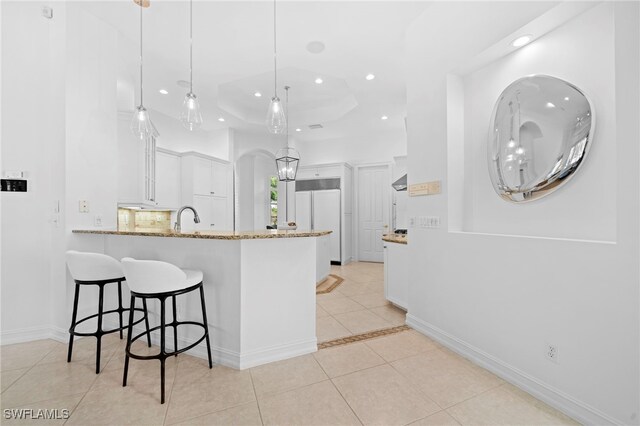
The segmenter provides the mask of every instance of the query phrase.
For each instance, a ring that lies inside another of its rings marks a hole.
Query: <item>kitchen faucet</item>
[[[194,214],[194,223],[200,223],[200,219],[197,212],[193,207],[189,206],[183,206],[178,210],[176,218],[176,221],[174,225],[174,229],[177,233],[181,231],[181,215],[183,211],[187,209],[191,210]]]

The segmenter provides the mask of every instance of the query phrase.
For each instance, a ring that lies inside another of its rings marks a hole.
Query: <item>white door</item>
[[[390,192],[389,166],[383,166],[358,167],[358,257],[360,261],[383,262],[383,246],[382,235],[388,232]]]
[[[340,220],[341,213],[340,202],[340,190],[328,190],[314,191],[312,204],[313,208],[313,230],[322,231],[328,230],[333,232],[330,235],[330,245],[331,261],[336,262],[341,262],[341,254],[340,247],[341,243]]]
[[[305,231],[311,230],[311,191],[301,191],[295,193],[296,200],[295,209],[295,214],[297,229]],[[279,212],[279,215],[284,213]]]
[[[229,165],[215,162],[212,162],[212,178],[211,176],[212,182],[211,195],[219,196],[223,197],[227,195],[228,175]]]

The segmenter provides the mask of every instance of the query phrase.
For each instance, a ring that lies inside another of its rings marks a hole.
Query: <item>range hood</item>
[[[407,189],[407,174],[405,174],[393,183],[392,186],[396,191],[406,191]]]

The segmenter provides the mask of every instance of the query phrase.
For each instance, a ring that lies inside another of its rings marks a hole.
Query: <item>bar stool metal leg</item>
[[[124,310],[122,304],[122,281],[118,281],[118,304],[119,324],[120,331],[119,332],[119,336],[122,341],[123,337],[123,312]]]
[[[74,338],[73,330],[76,324],[77,316],[78,305],[79,295],[79,284],[75,283],[75,289],[74,300],[72,317],[71,326],[69,330],[70,334],[69,340],[68,351],[67,362],[71,362],[73,346]]]
[[[165,352],[165,298],[160,298],[161,307],[161,311],[160,318],[161,322],[160,331],[160,351],[161,373],[161,404],[164,404],[165,400]]]
[[[205,299],[204,294],[203,285],[204,284],[200,283],[200,292],[203,320],[205,331],[205,338],[207,347],[209,366],[210,370],[212,367],[212,359],[210,342],[208,324],[206,313]]]
[[[149,323],[148,318],[148,313],[146,299],[142,298],[144,314],[145,326],[146,326],[147,334],[148,347],[151,347],[151,340]]]
[[[102,325],[103,310],[104,296],[104,285],[99,285],[99,301],[97,323],[97,330],[96,335],[97,341],[96,364],[96,374],[99,374],[100,370],[101,339],[103,334]]]
[[[173,325],[174,337],[174,347],[175,357],[177,357],[178,353],[177,354],[178,349],[177,328],[178,324],[177,313],[177,308],[176,297],[174,294],[172,297],[173,317],[173,321],[174,327]]]
[[[133,324],[135,301],[135,296],[131,295],[130,306],[129,320],[127,332],[127,340],[125,354],[125,362],[123,376],[123,387],[126,387],[127,383],[128,370],[129,362],[129,356],[132,338],[133,330]],[[149,329],[148,324],[147,326],[147,332]],[[146,302],[145,305],[145,313],[146,311]]]

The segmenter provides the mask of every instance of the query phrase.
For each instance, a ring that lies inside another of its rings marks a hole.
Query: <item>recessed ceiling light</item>
[[[519,37],[512,41],[512,46],[516,47],[520,47],[525,45],[531,41],[532,37],[531,35],[524,35]]]
[[[568,97],[564,97],[565,102],[566,101],[569,101],[570,98]]]
[[[547,108],[555,108],[555,104],[551,103],[552,102],[547,102],[546,105]]]
[[[367,79],[365,80],[370,80],[368,81],[375,79],[375,75],[370,73],[371,74],[367,74],[365,78]]]
[[[387,120],[389,118],[385,115],[384,115],[380,118],[383,120]]]
[[[260,97],[262,96],[261,92],[258,92],[258,91],[254,93],[255,98],[256,97]]]
[[[223,122],[226,120],[222,117],[219,117],[218,120],[219,122]]]
[[[323,79],[319,77],[315,79],[315,83],[317,84],[321,84],[323,83]]]
[[[300,128],[296,128],[295,130],[296,132],[300,132],[303,130]]]
[[[320,41],[312,41],[307,44],[306,48],[309,52],[314,54],[318,54],[324,51],[325,47],[324,43]]]
[[[164,89],[160,89],[159,92],[164,95],[168,94],[168,91]]]

